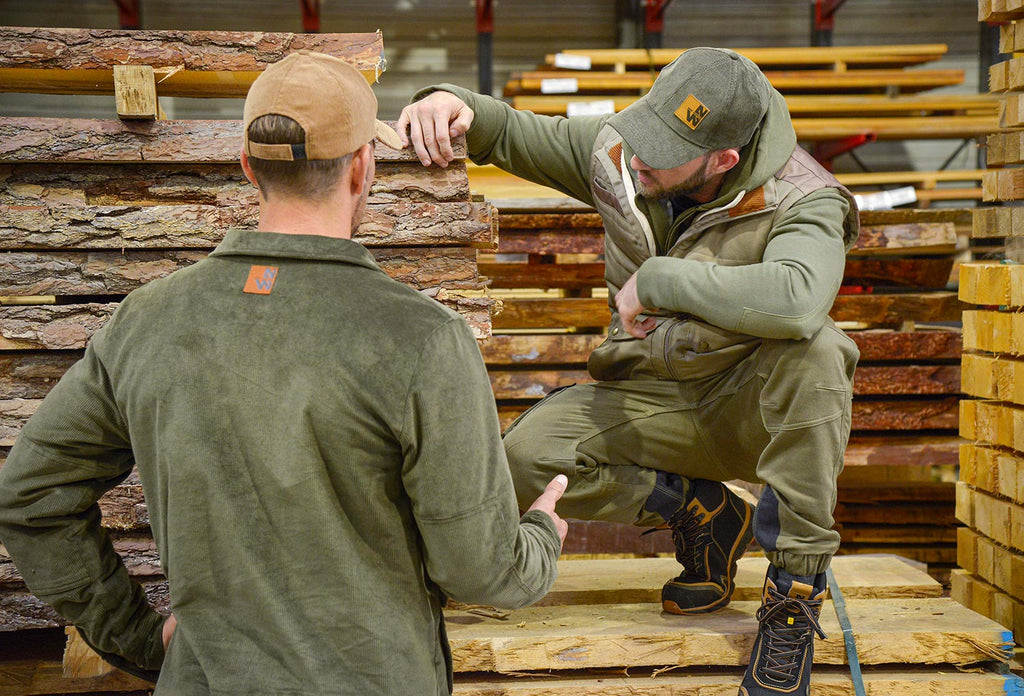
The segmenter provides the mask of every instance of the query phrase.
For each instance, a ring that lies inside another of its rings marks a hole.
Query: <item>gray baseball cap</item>
[[[745,146],[761,122],[770,104],[773,88],[758,67],[747,58],[726,49],[700,47],[688,49],[663,69],[648,94],[609,119],[608,123],[618,132],[635,155],[648,166],[658,170],[678,167],[711,151]]]

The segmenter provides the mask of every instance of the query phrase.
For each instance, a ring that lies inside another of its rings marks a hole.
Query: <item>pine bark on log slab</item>
[[[129,250],[122,253],[113,251],[75,252],[11,252],[0,256],[0,295],[109,295],[124,294],[195,263],[207,256],[206,251],[143,251]],[[465,290],[476,290],[484,288],[476,269],[475,250],[463,247],[421,248],[381,248],[370,249],[378,265],[394,279],[418,289],[442,286]]]
[[[867,285],[877,287],[896,287],[922,289],[945,289],[949,283],[955,260],[951,258],[912,258],[880,259],[846,258],[843,281],[844,285]]]
[[[108,321],[116,307],[115,302],[70,305],[0,306],[0,350],[28,350],[32,349],[63,350],[84,349],[91,336]]]
[[[128,532],[114,531],[111,535],[114,549],[120,556],[130,575],[137,579],[158,579],[163,577],[163,571],[160,565],[160,560],[155,541],[150,535],[134,531]],[[24,587],[23,577],[5,552],[0,558],[0,587]],[[128,505],[139,505],[142,498],[141,484],[135,484],[124,487],[121,497],[127,502],[122,505],[116,501],[111,501],[112,505],[124,507]],[[105,528],[113,530],[117,528],[104,524]]]
[[[571,230],[573,234],[584,231],[603,230],[603,221],[599,213],[593,212],[529,213],[514,213],[502,212],[499,217],[499,224],[502,231],[510,230],[551,231],[564,233]]]
[[[119,304],[113,302],[57,305],[0,306],[0,351],[40,349],[58,350],[83,349],[94,333],[106,323]],[[493,299],[481,297],[465,297],[440,289],[433,288],[422,292],[462,315],[478,337],[482,339],[490,336],[490,316],[493,311]]]
[[[239,162],[242,139],[242,122],[237,120],[171,120],[146,122],[94,119],[78,119],[27,117],[0,117],[0,162],[15,163],[140,163],[223,164]],[[394,150],[378,142],[374,158],[380,160],[414,162],[419,161],[413,149]],[[452,142],[455,159],[463,159],[466,155],[464,136]]]
[[[213,249],[229,228],[256,230],[259,214],[257,205],[228,206],[195,204],[138,206],[132,205],[0,205],[0,249],[151,249],[162,248]],[[491,204],[461,202],[439,203],[400,201],[368,204],[364,216],[351,238],[369,247],[406,246],[492,246]]]
[[[574,678],[565,677],[524,679],[520,677],[494,678],[487,676],[471,677],[459,675],[455,680],[453,696],[622,696],[626,694],[641,694],[645,696],[730,696],[735,693],[743,678],[740,670],[717,674],[704,669],[694,674],[675,671],[654,676],[639,670],[630,670],[628,677],[621,670],[610,673],[585,674]],[[924,694],[944,694],[948,696],[1004,696],[1021,688],[1019,676],[992,672],[961,674],[931,671],[886,671],[864,673],[863,679],[867,694],[891,696],[920,696]],[[815,696],[854,696],[856,692],[848,672],[817,666],[810,677],[811,693]]]
[[[61,627],[67,625],[67,621],[61,617],[50,607],[37,598],[27,590],[12,590],[10,591],[0,591],[0,633],[30,629]],[[152,606],[165,613],[170,611],[169,592],[167,582],[162,580],[149,580],[140,582]]]
[[[521,672],[534,670],[687,665],[731,666],[746,665],[757,629],[756,611],[760,602],[734,602],[726,609],[706,615],[679,617],[663,615],[660,604],[636,604],[529,608],[513,611],[505,622],[462,612],[450,612],[447,622],[455,671]],[[1006,645],[1006,629],[946,598],[848,600],[846,609],[855,633],[861,664],[903,663],[912,654],[916,664],[950,664],[964,666],[994,659],[1008,660],[1013,643]],[[835,615],[830,606],[821,613],[821,626],[829,638],[815,644],[815,664],[846,664],[845,644]],[[943,637],[936,645],[936,633]]]
[[[123,205],[257,205],[257,191],[245,178],[238,164],[104,164],[100,163],[55,167],[50,164],[0,164],[0,198],[10,204]],[[418,161],[400,162],[384,160],[378,151],[375,175],[368,200],[369,204],[403,202],[469,202],[471,198],[467,169],[456,162],[446,168],[425,168]]]
[[[946,222],[953,223],[958,231],[970,229],[972,222],[972,209],[962,208],[935,208],[925,209],[897,208],[897,209],[869,211],[865,210],[859,211],[859,219],[862,225],[867,227],[883,225],[900,225],[912,223],[927,223]]]
[[[113,94],[113,66],[118,65],[147,65],[156,68],[160,96],[225,97],[244,97],[251,83],[268,64],[279,61],[288,54],[304,49],[331,54],[356,67],[372,82],[385,70],[381,33],[341,34],[300,34],[272,32],[119,30],[3,27],[0,34],[0,91],[23,91],[39,93]]]
[[[48,393],[60,378],[82,355],[82,351],[49,351],[44,353],[0,353],[0,399],[27,398],[42,398]]]

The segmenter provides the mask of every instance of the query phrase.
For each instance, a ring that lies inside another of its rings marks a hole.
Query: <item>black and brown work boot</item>
[[[818,622],[821,606],[828,593],[825,574],[815,575],[812,584],[802,582],[773,566],[769,566],[763,591],[763,602],[757,613],[759,630],[738,696],[808,696],[813,657],[815,633],[823,639],[827,638]]]
[[[690,500],[667,520],[676,549],[676,558],[684,566],[682,574],[665,584],[662,591],[663,610],[677,614],[692,614],[710,612],[726,606],[730,602],[733,591],[738,559],[742,556],[753,537],[752,524],[754,508],[729,490],[723,483],[695,478],[691,483]]]

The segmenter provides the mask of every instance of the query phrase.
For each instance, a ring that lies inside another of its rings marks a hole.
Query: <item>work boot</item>
[[[825,574],[815,575],[811,584],[802,582],[785,572],[769,566],[763,591],[763,603],[756,613],[759,623],[759,630],[738,696],[766,696],[783,694],[787,696],[807,696],[814,653],[814,634],[827,638],[818,622],[821,606],[828,593]]]
[[[738,559],[742,556],[753,537],[752,527],[753,507],[731,492],[723,483],[695,478],[691,483],[690,500],[668,519],[668,523],[676,549],[676,557],[683,567],[683,573],[664,585],[662,592],[663,610],[677,614],[692,614],[710,612],[725,606],[730,602],[733,591]]]

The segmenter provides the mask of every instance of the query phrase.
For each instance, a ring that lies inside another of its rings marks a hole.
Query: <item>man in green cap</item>
[[[827,317],[843,277],[845,254],[858,234],[857,209],[850,193],[798,146],[785,101],[751,61],[729,50],[695,47],[663,69],[649,93],[617,115],[562,118],[516,111],[496,100],[447,84],[423,90],[397,121],[400,137],[414,146],[424,165],[446,166],[452,158],[450,137],[465,132],[472,161],[492,164],[596,206],[604,221],[606,274],[612,317],[606,341],[590,356],[588,369],[597,382],[559,390],[519,418],[505,433],[505,444],[521,506],[537,494],[551,474],[564,473],[571,483],[559,509],[565,516],[670,528],[683,571],[662,588],[663,610],[684,615],[712,611],[730,602],[738,559],[754,536],[769,558],[758,634],[740,692],[744,695],[807,694],[818,615],[826,590],[825,573],[840,541],[831,517],[849,432],[856,347]],[[735,478],[766,483],[756,511],[720,482]]]

